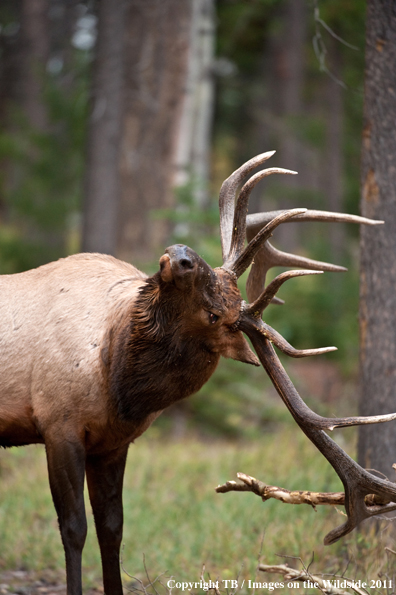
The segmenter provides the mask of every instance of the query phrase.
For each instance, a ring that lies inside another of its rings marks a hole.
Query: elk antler
[[[362,468],[345,453],[324,431],[347,426],[386,422],[396,419],[396,414],[366,417],[324,418],[313,412],[301,398],[278,359],[271,343],[292,357],[302,357],[332,351],[335,347],[306,350],[296,350],[277,332],[261,320],[262,313],[285,281],[293,277],[316,273],[308,271],[289,271],[278,276],[265,288],[265,278],[267,270],[274,266],[302,266],[317,272],[347,270],[342,267],[312,260],[278,251],[269,244],[268,240],[272,232],[279,224],[289,221],[345,221],[373,225],[384,223],[356,216],[303,209],[279,211],[247,216],[248,198],[254,186],[267,175],[274,173],[296,173],[278,168],[267,169],[252,176],[241,189],[234,211],[234,205],[238,186],[251,171],[272,156],[274,152],[268,152],[253,158],[237,170],[223,183],[220,194],[220,221],[223,255],[223,267],[239,277],[253,261],[248,283],[248,297],[253,303],[243,304],[237,325],[250,339],[262,364],[286,406],[302,430],[331,464],[342,481],[345,491],[345,505],[348,521],[325,536],[325,544],[331,544],[352,530],[364,519],[396,509],[396,484],[376,477]],[[365,496],[369,494],[375,494],[387,500],[388,504],[366,507]],[[247,229],[249,243],[244,249],[244,236]]]
[[[276,389],[297,423],[307,436],[331,464],[343,483],[345,492],[345,507],[348,518],[346,522],[327,534],[323,542],[327,545],[333,543],[351,531],[366,518],[396,510],[396,484],[376,477],[362,468],[341,449],[323,430],[352,425],[389,421],[396,418],[395,414],[370,418],[341,418],[332,420],[327,418],[322,418],[309,409],[299,395],[281,364],[270,342],[253,328],[249,319],[241,316],[240,327],[249,337],[263,366],[266,370]],[[375,494],[389,499],[392,503],[381,506],[368,506],[364,503],[367,494]]]
[[[271,168],[254,175],[245,185],[239,195],[236,208],[234,206],[236,196],[239,185],[253,169],[261,165],[273,155],[276,151],[270,151],[257,156],[245,163],[223,182],[219,196],[220,222],[220,228],[223,258],[223,267],[230,268],[234,261],[239,257],[243,250],[246,230],[246,220],[248,201],[252,190],[257,183],[263,178],[273,173],[296,174],[296,172],[279,168]],[[306,211],[306,209],[298,211],[301,213]]]
[[[274,266],[297,266],[316,271],[327,271],[338,272],[347,271],[344,267],[314,260],[299,256],[282,252],[276,249],[267,241],[256,255],[250,271],[247,283],[247,293],[249,300],[255,300],[264,288],[267,271]],[[304,213],[296,215],[287,221],[301,221],[305,222],[314,221],[337,222],[346,222],[369,225],[374,225],[383,224],[383,221],[377,221],[354,215],[314,210],[306,210]],[[284,211],[272,211],[272,212],[253,214],[247,216],[247,235],[248,241],[255,237],[257,233],[280,214]]]

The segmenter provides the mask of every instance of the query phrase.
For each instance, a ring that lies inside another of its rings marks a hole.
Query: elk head
[[[220,225],[223,259],[223,266],[217,270],[227,274],[230,281],[234,282],[252,264],[247,284],[247,294],[251,304],[240,302],[239,316],[235,316],[231,329],[243,331],[250,339],[261,363],[265,369],[282,399],[298,425],[331,464],[341,479],[345,490],[345,506],[348,519],[343,525],[330,532],[325,539],[326,544],[332,543],[351,531],[364,519],[396,509],[396,484],[377,477],[360,467],[326,434],[325,430],[356,425],[385,422],[396,419],[396,414],[367,417],[325,418],[314,413],[302,400],[281,364],[274,350],[272,343],[285,353],[293,357],[303,357],[335,350],[335,346],[319,349],[296,350],[278,333],[262,320],[262,313],[271,301],[278,300],[275,296],[281,285],[292,277],[330,271],[342,271],[347,269],[326,263],[315,261],[276,250],[268,241],[274,229],[282,223],[292,221],[341,221],[372,225],[384,223],[356,216],[303,209],[280,211],[251,215],[247,215],[249,196],[254,186],[263,178],[274,173],[293,174],[297,172],[276,168],[266,169],[255,174],[238,190],[242,182],[254,168],[264,163],[275,152],[268,152],[255,157],[236,170],[223,184],[220,193]],[[265,287],[266,273],[272,266],[301,266],[309,270],[292,270],[281,274]],[[367,507],[365,500],[367,494],[375,494],[388,504]],[[245,248],[245,234],[249,240]]]
[[[121,332],[113,334],[113,344],[110,348],[110,382],[112,395],[117,405],[118,414],[122,420],[140,423],[150,415],[161,411],[173,403],[198,391],[214,372],[221,356],[258,366],[260,362],[252,351],[238,326],[242,305],[242,298],[238,288],[235,274],[222,268],[213,269],[195,252],[187,246],[177,244],[166,249],[160,260],[160,270],[142,285],[129,313],[123,321],[124,326]]]
[[[237,287],[235,275],[221,268],[213,270],[200,256],[189,247],[178,244],[166,249],[165,253],[160,260],[160,275],[162,283],[171,285],[169,290],[173,292],[171,303],[174,310],[174,304],[178,301],[175,293],[179,294],[180,305],[183,312],[183,324],[180,330],[181,339],[190,338],[200,342],[204,350],[214,355],[217,362],[219,355],[259,366],[259,362],[249,346],[241,331],[234,326],[239,319],[242,301],[241,295]],[[189,316],[184,316],[187,311]]]

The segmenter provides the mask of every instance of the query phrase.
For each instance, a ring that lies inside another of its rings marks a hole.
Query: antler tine
[[[381,225],[385,222],[381,220],[375,220],[355,215],[324,211],[307,209],[305,213],[295,217],[293,221],[312,222],[318,221],[331,222],[341,222],[371,225]],[[278,210],[261,213],[255,213],[247,216],[247,225],[249,236],[252,237],[258,233],[262,227],[270,222],[274,218],[280,214],[283,210]]]
[[[269,284],[257,299],[246,307],[245,312],[252,315],[256,318],[259,318],[264,310],[274,298],[277,292],[283,284],[286,281],[294,277],[312,275],[321,274],[324,272],[322,271],[294,270],[290,270],[280,274]]]
[[[290,210],[284,211],[276,217],[260,230],[249,243],[240,256],[231,264],[230,269],[238,278],[246,270],[262,246],[272,235],[275,228],[285,221],[299,214],[304,213],[307,209],[292,209]]]
[[[266,275],[269,269],[276,266],[296,266],[303,267],[310,270],[320,271],[343,272],[348,271],[345,267],[315,260],[300,256],[280,251],[273,247],[267,240],[255,256],[247,281],[246,289],[248,298],[250,302],[254,301],[260,294],[263,290],[265,285]]]
[[[332,346],[323,348],[299,350],[291,346],[278,332],[260,319],[258,326],[259,332],[274,344],[284,353],[295,358],[299,358],[317,355],[337,350],[336,346]]]
[[[223,183],[220,190],[219,199],[220,221],[220,229],[223,258],[223,262],[227,260],[231,245],[233,218],[234,220],[234,206],[235,198],[238,187],[241,182],[252,170],[266,161],[276,152],[270,151],[252,158],[231,174]]]
[[[345,506],[348,517],[347,522],[332,531],[324,539],[325,545],[333,543],[351,531],[363,520],[377,514],[382,514],[396,509],[396,484],[376,477],[362,468],[341,449],[323,430],[366,423],[375,423],[389,421],[396,418],[396,414],[371,418],[342,418],[336,419],[322,418],[309,409],[299,395],[280,362],[270,342],[260,331],[258,321],[253,319],[244,312],[241,317],[239,328],[248,335],[262,364],[272,381],[278,393],[302,430],[331,464],[343,483],[345,491]],[[363,501],[367,494],[376,494],[390,501],[390,504],[368,508]]]
[[[362,417],[326,418],[318,415],[311,410],[304,402],[294,387],[287,375],[271,346],[272,351],[269,360],[276,363],[276,367],[281,368],[287,381],[285,388],[287,397],[281,396],[291,412],[297,423],[304,424],[304,427],[312,427],[317,429],[330,430],[345,427],[381,423],[396,420],[396,413],[374,416]],[[243,311],[239,323],[239,329],[246,333],[251,340],[260,359],[259,351],[269,342],[273,343],[278,347],[277,342],[282,343],[282,347],[287,346],[287,350],[280,347],[284,352],[293,357],[304,357],[307,355],[314,355],[336,350],[335,347],[307,350],[296,350],[287,343],[283,337],[260,319],[255,319],[248,315]],[[260,360],[268,374],[267,366]],[[287,353],[290,349],[291,353]]]
[[[297,172],[288,169],[273,167],[275,168],[268,168],[253,175],[245,184],[241,190],[238,197],[233,220],[232,235],[230,250],[227,259],[222,265],[226,268],[232,268],[232,265],[241,254],[243,250],[245,240],[246,228],[247,209],[251,192],[258,182],[266,177],[275,173],[291,175],[297,174]],[[280,211],[278,215],[282,213]]]
[[[267,241],[257,254],[252,265],[247,282],[247,293],[249,301],[255,300],[264,289],[266,274],[269,269],[275,266],[297,266],[304,267],[311,270],[319,270],[337,272],[347,271],[344,267],[316,261],[295,255],[282,252],[276,249]],[[354,215],[314,210],[306,210],[305,212],[284,221],[307,221],[344,222],[369,225],[374,225],[383,224],[383,221],[374,220]],[[249,242],[270,222],[284,211],[271,211],[271,212],[252,214],[247,216],[247,238]]]

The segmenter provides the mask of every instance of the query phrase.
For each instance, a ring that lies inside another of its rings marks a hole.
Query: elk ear
[[[169,282],[173,280],[173,275],[172,271],[170,258],[168,254],[164,254],[160,259],[159,261],[160,267],[160,274],[163,281],[168,283]]]
[[[223,357],[232,359],[257,366],[260,366],[260,362],[256,356],[250,348],[246,340],[241,331],[237,331],[231,334],[231,338],[226,347],[222,353]]]

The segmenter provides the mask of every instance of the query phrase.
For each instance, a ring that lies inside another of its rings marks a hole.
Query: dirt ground
[[[29,572],[20,570],[10,571],[0,572],[0,595],[66,595],[66,584],[59,575],[54,572],[49,571],[45,571],[38,573]],[[85,595],[103,595],[103,589],[90,589],[85,591]]]

